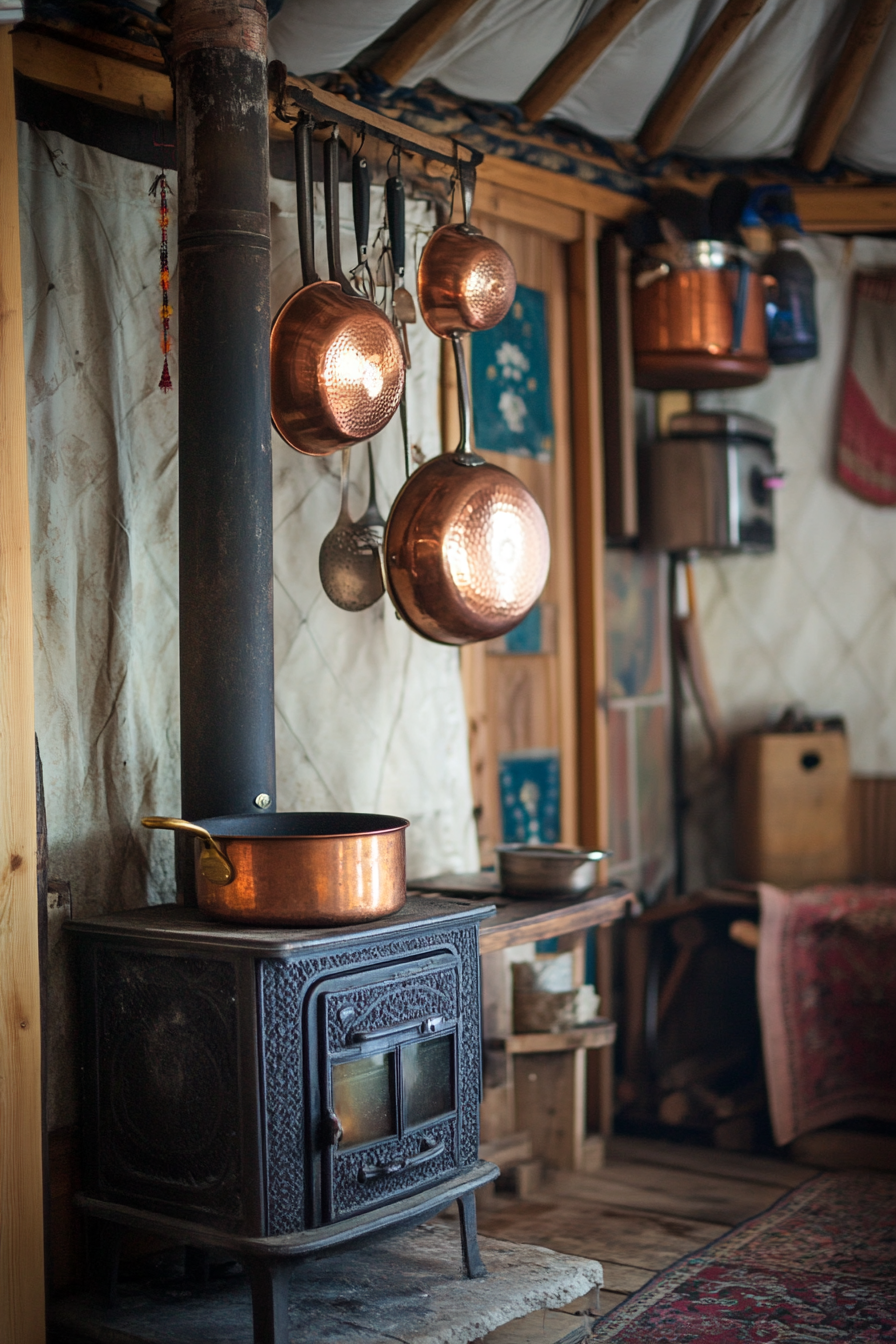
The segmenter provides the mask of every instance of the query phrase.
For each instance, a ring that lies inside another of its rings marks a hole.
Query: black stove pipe
[[[272,476],[269,367],[270,257],[268,106],[266,67],[267,11],[261,0],[175,0],[171,51],[175,77],[178,162],[178,305],[180,662],[182,814],[187,819],[275,810],[273,650]]]

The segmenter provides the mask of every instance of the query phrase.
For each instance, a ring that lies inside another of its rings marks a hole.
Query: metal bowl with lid
[[[573,847],[519,843],[508,843],[495,846],[498,877],[503,890],[522,896],[580,894],[595,886],[597,881],[597,864],[611,855],[611,851],[581,849]]]

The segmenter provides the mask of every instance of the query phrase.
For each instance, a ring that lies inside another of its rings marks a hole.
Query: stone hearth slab
[[[541,1309],[561,1307],[603,1282],[602,1266],[596,1261],[557,1253],[545,1248],[480,1238],[480,1250],[489,1272],[486,1278],[468,1281],[462,1274],[458,1229],[439,1221],[296,1267],[290,1291],[290,1344],[469,1344],[504,1324]],[[249,1286],[241,1274],[199,1290],[172,1276],[141,1284],[123,1283],[118,1306],[106,1307],[96,1295],[84,1294],[60,1301],[52,1309],[48,1339],[53,1344],[253,1344]]]

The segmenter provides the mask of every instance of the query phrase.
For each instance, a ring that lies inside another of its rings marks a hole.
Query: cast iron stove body
[[[72,924],[79,948],[84,1060],[85,1193],[80,1204],[105,1230],[111,1280],[115,1272],[116,1229],[127,1223],[171,1235],[192,1248],[227,1247],[244,1263],[252,1283],[256,1341],[285,1344],[287,1277],[300,1257],[342,1247],[348,1241],[421,1222],[458,1199],[466,1273],[484,1273],[476,1246],[474,1189],[498,1173],[478,1157],[481,1070],[478,924],[494,907],[468,907],[456,901],[411,896],[401,913],[379,923],[324,930],[246,928],[210,922],[193,910],[164,906]]]

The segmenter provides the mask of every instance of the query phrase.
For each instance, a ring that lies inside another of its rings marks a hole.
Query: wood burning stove
[[[256,1342],[287,1344],[287,1280],[298,1259],[426,1219],[458,1200],[465,1272],[474,1277],[484,1273],[476,1241],[474,1189],[497,1176],[497,1168],[478,1159],[478,1110],[481,1082],[478,923],[494,909],[436,898],[411,897],[402,912],[378,923],[325,930],[250,928],[217,924],[182,906],[163,906],[71,924],[79,946],[84,1054],[85,1211],[101,1231],[108,1283],[114,1289],[118,1238],[123,1224],[152,1229],[200,1250],[222,1246],[243,1262],[252,1284]]]

